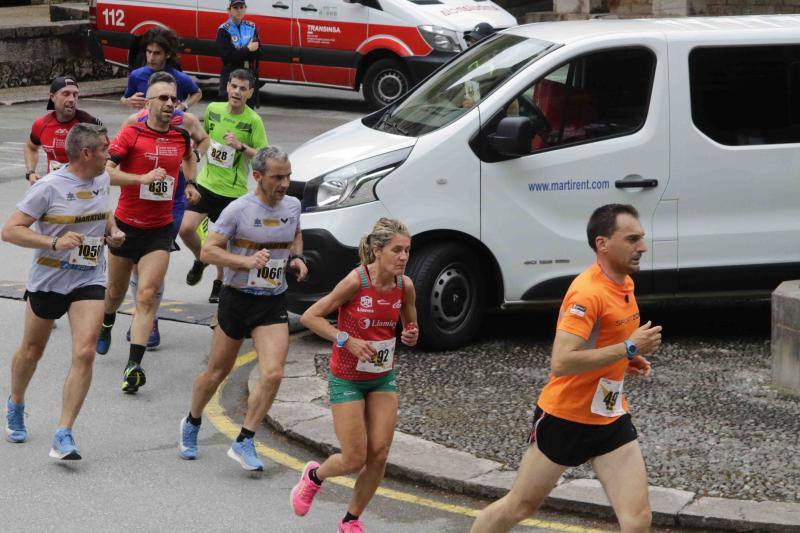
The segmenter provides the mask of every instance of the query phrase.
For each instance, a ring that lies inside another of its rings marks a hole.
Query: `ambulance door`
[[[294,44],[298,49],[299,62],[295,69],[295,81],[342,87],[354,87],[358,56],[357,49],[367,37],[369,8],[359,3],[352,3],[341,0],[294,0],[295,38]]]

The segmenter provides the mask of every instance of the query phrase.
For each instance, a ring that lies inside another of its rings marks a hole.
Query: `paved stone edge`
[[[44,102],[49,99],[49,86],[40,85],[42,86],[14,87],[0,90],[0,105],[13,105],[29,103]],[[121,95],[126,87],[127,79],[123,78],[112,78],[104,80],[82,81],[79,83],[80,89],[80,97],[84,98],[100,96],[117,95]]]
[[[327,382],[316,374],[314,355],[321,351],[319,339],[309,332],[293,335],[284,380],[266,420],[269,425],[289,437],[327,454],[339,451],[330,411],[326,404]],[[494,499],[505,495],[512,485],[517,472],[508,470],[505,465],[456,450],[398,431],[395,436],[387,467],[388,474],[473,496]],[[800,526],[800,504],[777,502],[763,502],[705,497],[692,492],[650,485],[649,492],[654,525],[741,531],[796,532]],[[613,511],[598,481],[593,478],[560,482],[543,504],[548,508],[604,517],[613,517]],[[258,365],[250,373],[248,389],[258,381]]]

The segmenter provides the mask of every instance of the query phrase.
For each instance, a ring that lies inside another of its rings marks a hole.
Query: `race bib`
[[[209,164],[224,168],[232,168],[236,151],[233,148],[215,141],[211,139],[210,145],[207,151],[207,160]]]
[[[172,201],[174,188],[175,178],[171,176],[166,176],[164,180],[155,181],[149,184],[144,184],[140,185],[140,199],[154,201]]]
[[[615,417],[626,414],[622,406],[623,380],[616,381],[605,378],[600,378],[591,406],[591,412],[595,414],[607,417]]]
[[[259,269],[251,269],[249,272],[247,286],[255,288],[267,288],[274,289],[282,286],[285,279],[285,270],[287,259],[275,259],[269,260],[265,266]]]
[[[62,163],[55,160],[49,160],[48,165],[48,169],[49,173],[55,172],[57,170],[63,167],[66,163]]]
[[[393,360],[394,356],[396,339],[392,339],[380,341],[366,341],[375,349],[376,353],[370,362],[365,362],[360,360],[357,364],[356,369],[362,372],[373,373],[385,373],[393,368]]]
[[[70,250],[69,263],[75,265],[95,267],[100,256],[102,254],[104,237],[84,237],[82,244]]]

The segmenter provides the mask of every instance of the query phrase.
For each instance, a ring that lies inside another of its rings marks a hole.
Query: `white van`
[[[584,231],[591,211],[605,203],[631,203],[639,210],[649,246],[636,279],[637,298],[764,297],[782,281],[800,275],[800,16],[579,21],[535,24],[509,29],[462,54],[394,105],[310,140],[291,155],[295,179],[304,181],[302,225],[311,272],[310,282],[291,287],[291,308],[298,311],[325,293],[355,264],[357,243],[379,216],[403,219],[414,235],[408,272],[415,281],[421,334],[428,345],[441,348],[461,345],[475,333],[485,309],[559,303],[571,279],[594,260]]]
[[[248,10],[246,19],[255,23],[261,41],[259,75],[263,81],[324,86],[363,91],[366,100],[375,108],[382,107],[398,98],[414,85],[466,47],[465,37],[477,24],[484,22],[499,30],[516,25],[515,18],[493,2],[486,0],[247,0]],[[219,26],[228,19],[227,0],[89,0],[91,49],[95,58],[133,69],[141,65],[142,55],[138,45],[140,35],[154,26],[170,28],[180,36],[183,46],[179,60],[183,71],[197,75],[218,76],[222,66],[214,40]]]

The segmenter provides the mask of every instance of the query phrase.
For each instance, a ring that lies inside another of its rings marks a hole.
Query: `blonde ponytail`
[[[381,249],[389,243],[393,239],[395,235],[400,234],[410,237],[407,227],[399,220],[382,217],[375,224],[370,233],[362,237],[359,244],[359,257],[362,264],[367,265],[375,261],[374,249]]]

